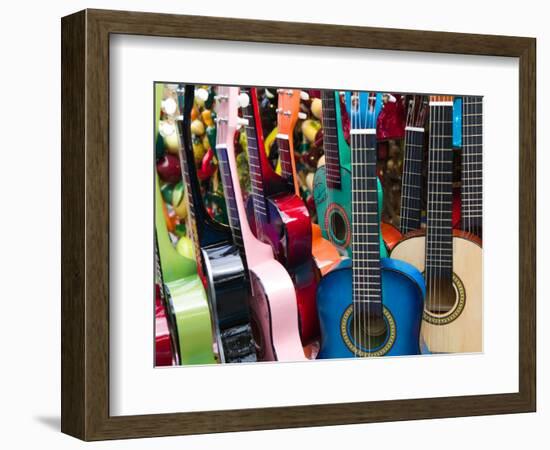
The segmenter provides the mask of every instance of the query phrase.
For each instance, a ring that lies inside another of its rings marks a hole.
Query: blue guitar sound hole
[[[382,317],[372,317],[369,319],[367,315],[363,314],[354,315],[353,305],[349,305],[342,318],[342,324],[343,338],[346,345],[350,351],[359,357],[382,356],[388,352],[392,348],[396,338],[396,329],[394,320],[388,309],[384,307],[383,313]]]
[[[352,315],[348,322],[348,332],[355,346],[366,352],[374,352],[382,348],[389,338],[388,325],[385,318],[363,317],[356,315]]]

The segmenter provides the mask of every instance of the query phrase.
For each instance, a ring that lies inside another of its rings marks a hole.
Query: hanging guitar
[[[391,257],[407,261],[424,272],[427,292],[422,327],[422,337],[428,348],[433,353],[478,352],[482,350],[481,322],[482,318],[482,252],[479,238],[463,231],[453,230],[452,223],[452,151],[453,98],[449,96],[429,96],[429,119],[430,123],[429,140],[427,226],[426,233],[419,231],[409,233],[391,252]]]
[[[248,146],[249,169],[251,182],[251,194],[248,199],[246,207],[248,221],[253,234],[261,241],[271,245],[276,258],[288,271],[293,281],[296,292],[300,322],[300,332],[304,346],[319,337],[319,329],[315,298],[319,275],[312,256],[312,235],[311,222],[308,210],[303,200],[292,192],[287,192],[285,180],[275,172],[267,159],[264,147],[262,129],[258,126],[261,122],[256,88],[241,91],[241,95],[249,95],[250,103],[242,109],[242,115],[249,122],[245,128]]]
[[[215,221],[208,215],[201,196],[191,141],[190,122],[191,112],[194,102],[194,85],[178,85],[178,99],[183,120],[178,123],[182,142],[181,162],[183,178],[186,184],[189,206],[189,215],[192,239],[194,244],[198,270],[207,289],[210,309],[212,317],[217,356],[220,362],[229,363],[257,361],[255,344],[252,334],[248,304],[251,291],[244,254],[240,242],[235,242],[231,228]]]
[[[304,118],[300,112],[300,100],[309,98],[307,93],[298,89],[278,89],[278,104],[277,113],[278,133],[276,138],[279,150],[281,170],[281,177],[287,184],[286,193],[293,193],[300,198],[300,188],[297,175],[294,148],[294,129],[299,118]],[[320,227],[316,224],[311,223],[312,243],[312,253],[316,264],[321,273],[325,274],[340,261],[340,255],[337,249],[333,244],[323,237]]]
[[[238,105],[247,107],[248,95],[239,95],[239,88],[218,86],[216,99],[217,125],[217,137],[216,148],[228,214],[228,218],[234,241],[240,249],[247,264],[247,270],[252,286],[252,295],[249,300],[258,359],[262,361],[293,361],[306,360],[302,346],[299,329],[299,314],[296,296],[291,278],[285,269],[274,257],[271,246],[260,241],[253,235],[248,223],[237,170],[234,142],[235,132],[238,125],[249,126],[247,118],[238,118]]]
[[[462,165],[461,176],[462,180],[461,191],[461,219],[460,228],[465,231],[473,234],[482,239],[482,211],[483,207],[482,170],[482,141],[483,137],[482,108],[482,97],[468,96],[462,98]]]
[[[206,294],[202,283],[198,275],[196,262],[179,254],[170,241],[163,211],[163,201],[158,182],[158,177],[156,177],[155,192],[155,224],[156,240],[158,244],[159,265],[161,269],[161,284],[165,298],[164,305],[169,323],[173,324],[178,338],[176,348],[181,364],[185,365],[194,364],[207,364],[215,362],[212,345],[213,345],[211,318]]]
[[[381,257],[379,192],[377,183],[376,124],[367,114],[359,114],[370,107],[369,97],[355,92],[348,95],[354,107],[351,111],[352,185],[352,258],[344,261],[321,280],[318,290],[317,299],[321,328],[321,341],[320,358],[338,358],[420,354],[419,339],[425,288],[422,276],[418,270],[404,262]]]
[[[400,219],[400,225],[398,229],[389,224],[383,224],[384,239],[390,251],[402,238],[404,234],[421,228],[421,206],[423,182],[422,174],[424,154],[425,126],[429,110],[428,97],[419,95],[413,95],[408,100],[408,104],[405,131],[404,150],[401,190]]]

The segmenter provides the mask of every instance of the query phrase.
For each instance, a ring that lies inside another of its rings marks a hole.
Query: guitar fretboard
[[[244,247],[243,238],[240,226],[240,222],[236,199],[235,195],[235,191],[231,174],[231,169],[229,164],[227,148],[221,144],[216,147],[218,158],[220,173],[222,181],[227,210],[229,224],[232,232],[234,244],[238,247],[242,254],[244,255]]]
[[[430,102],[430,124],[428,182],[427,226],[426,243],[425,270],[426,279],[439,278],[451,278],[453,273],[452,214],[452,163],[453,159],[452,138],[453,110],[452,102]]]
[[[354,129],[352,124],[351,138],[352,156],[352,251],[353,303],[368,303],[371,313],[381,316],[382,310],[380,265],[380,249],[378,215],[378,199],[376,169],[376,142],[375,129]]]
[[[247,141],[248,155],[251,186],[251,192],[256,220],[258,222],[267,222],[267,205],[265,193],[263,176],[261,156],[259,152],[258,139],[253,107],[252,103],[241,109],[243,117],[248,120],[248,125],[245,126]],[[246,90],[242,89],[241,92],[248,93]]]
[[[327,187],[335,189],[340,189],[341,185],[340,162],[339,153],[336,113],[335,91],[329,90],[325,90],[321,91],[322,105],[323,143],[325,159],[326,177]]]
[[[294,185],[294,173],[292,163],[292,158],[289,139],[288,136],[283,135],[279,134],[277,137],[277,140],[281,165],[281,175],[290,185]]]
[[[482,189],[482,148],[483,144],[482,115],[482,98],[475,96],[465,96],[463,99],[462,161],[461,216],[461,229],[472,233],[480,237],[482,234],[482,200],[483,196]]]
[[[416,230],[420,228],[421,216],[422,173],[424,141],[424,130],[420,128],[406,127],[405,132],[404,164],[403,168],[400,216],[400,231],[404,234],[412,230]]]

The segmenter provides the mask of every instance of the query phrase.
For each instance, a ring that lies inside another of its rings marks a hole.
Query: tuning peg
[[[243,92],[239,94],[238,99],[238,103],[241,108],[245,108],[249,105],[250,101],[249,95]]]
[[[301,100],[306,101],[308,101],[310,98],[309,94],[305,91],[301,90],[300,92],[300,96]]]
[[[307,117],[306,113],[303,112],[299,112],[298,114],[298,118],[302,120],[308,119],[307,118]]]
[[[173,115],[176,111],[177,107],[177,104],[175,100],[171,97],[169,97],[161,102],[161,106],[164,111],[169,115]]]
[[[195,96],[204,102],[208,99],[209,95],[208,91],[206,89],[202,88],[199,88],[195,90]]]
[[[249,124],[249,123],[248,119],[243,118],[239,117],[237,119],[237,124],[239,127],[244,126],[248,126]]]

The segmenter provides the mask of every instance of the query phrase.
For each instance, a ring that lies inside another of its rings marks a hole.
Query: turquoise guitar
[[[335,245],[346,252],[348,256],[352,257],[351,236],[351,150],[345,139],[341,124],[342,116],[338,91],[321,90],[323,129],[323,143],[325,158],[325,164],[317,169],[314,178],[314,190],[313,194],[317,212],[319,225],[323,236]],[[375,101],[371,110],[365,109],[361,111],[357,110],[351,102],[351,96],[346,94],[348,109],[352,117],[358,118],[358,114],[363,114],[363,119],[368,118],[376,123],[376,119],[381,109],[382,95],[376,94]],[[382,202],[382,189],[380,183],[378,183],[380,202]],[[387,257],[386,247],[382,245],[382,256]],[[366,92],[359,95],[368,95]]]
[[[411,265],[397,260],[381,258],[379,196],[376,179],[376,136],[375,121],[365,116],[351,115],[352,176],[352,260],[346,260],[338,267],[322,278],[317,291],[317,303],[321,329],[321,348],[318,358],[338,358],[420,354],[419,338],[424,305],[425,285],[421,273]],[[351,99],[359,107],[363,98],[370,103],[370,99],[355,92]]]

